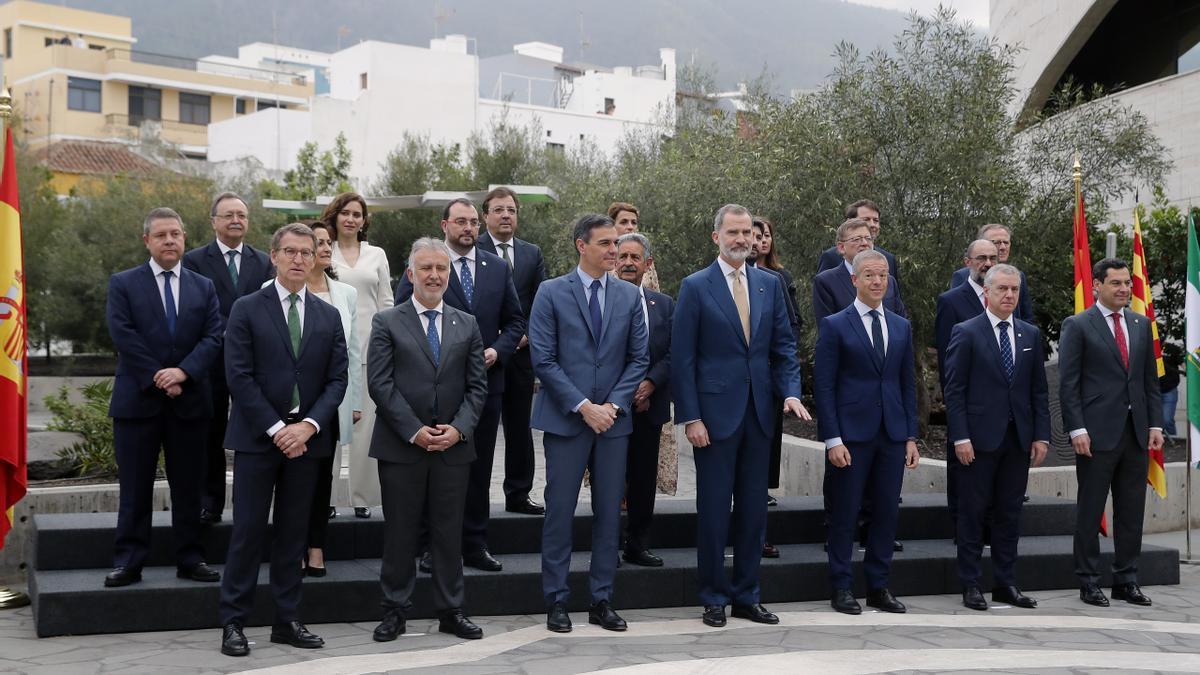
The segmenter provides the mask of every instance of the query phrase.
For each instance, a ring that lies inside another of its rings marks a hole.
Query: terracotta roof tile
[[[34,153],[37,160],[53,171],[67,173],[97,175],[146,175],[162,170],[159,165],[133,152],[125,144],[82,141],[59,141],[39,150]]]

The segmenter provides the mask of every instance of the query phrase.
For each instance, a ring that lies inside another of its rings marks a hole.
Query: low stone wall
[[[825,453],[822,443],[785,435],[782,454],[781,489],[788,495],[821,495]],[[1165,500],[1147,488],[1144,532],[1149,533],[1183,530],[1186,522],[1186,495],[1188,464],[1183,461],[1166,464],[1168,494]],[[1031,470],[1027,490],[1030,495],[1076,499],[1077,485],[1074,466],[1060,467],[1040,467]],[[905,472],[902,494],[945,493],[945,460],[923,459],[915,470]],[[1192,527],[1200,527],[1200,472],[1192,476]],[[1108,510],[1111,523],[1111,498]]]

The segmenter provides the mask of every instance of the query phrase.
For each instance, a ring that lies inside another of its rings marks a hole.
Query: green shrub
[[[70,389],[65,385],[55,394],[48,396],[43,401],[54,416],[48,427],[52,430],[79,433],[85,440],[60,451],[59,456],[64,460],[78,467],[82,475],[116,475],[117,471],[113,434],[112,420],[108,415],[108,408],[113,389],[113,380],[103,379],[84,386],[82,392],[85,400],[81,403],[73,403],[69,398]]]

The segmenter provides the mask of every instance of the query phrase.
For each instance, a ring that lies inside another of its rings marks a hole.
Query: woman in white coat
[[[359,345],[360,376],[357,389],[361,402],[362,414],[350,445],[349,462],[350,501],[356,517],[369,519],[372,507],[382,504],[376,461],[368,455],[375,418],[375,404],[365,392],[367,347],[373,318],[376,313],[393,306],[393,295],[389,264],[384,250],[366,242],[369,219],[365,198],[349,192],[338,195],[325,209],[320,221],[334,228],[336,234],[332,249],[332,259],[341,281],[353,286],[358,293],[356,321]]]

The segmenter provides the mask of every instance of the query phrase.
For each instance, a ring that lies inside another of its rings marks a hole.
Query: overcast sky
[[[848,0],[855,3],[887,8],[907,12],[914,9],[922,14],[931,14],[936,11],[939,4],[947,5],[955,9],[960,18],[969,21],[982,30],[988,28],[988,0]]]

